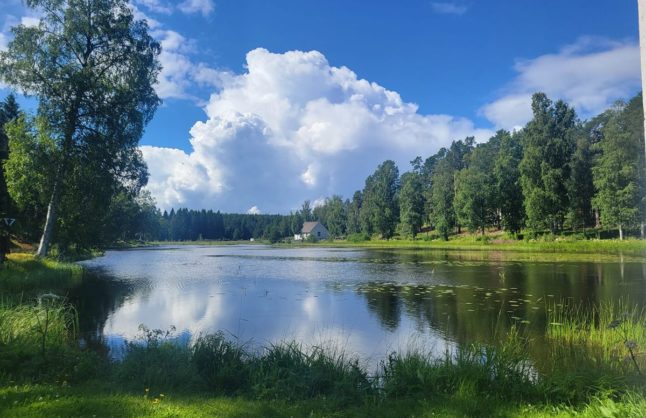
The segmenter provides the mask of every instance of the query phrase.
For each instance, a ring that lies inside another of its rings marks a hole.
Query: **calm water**
[[[284,340],[297,340],[307,344],[335,344],[369,362],[383,358],[388,352],[414,347],[440,352],[461,343],[491,340],[496,326],[508,327],[516,324],[539,336],[544,331],[546,306],[568,299],[588,304],[629,298],[632,303],[646,304],[646,262],[640,258],[610,257],[603,259],[583,258],[578,261],[562,261],[556,256],[542,256],[537,259],[524,255],[495,252],[431,251],[304,248],[288,249],[252,245],[248,246],[181,246],[107,252],[105,256],[81,263],[90,269],[90,278],[79,288],[70,290],[69,297],[80,311],[82,330],[88,338],[103,341],[115,354],[125,341],[137,338],[140,323],[152,329],[168,329],[174,325],[180,338],[189,340],[200,334],[222,330],[231,337],[256,346]]]

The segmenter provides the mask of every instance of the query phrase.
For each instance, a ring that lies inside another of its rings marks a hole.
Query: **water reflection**
[[[582,259],[578,261],[491,252],[326,249],[316,248],[287,249],[256,246],[200,247],[192,246],[108,252],[104,257],[84,262],[93,276],[69,294],[81,314],[81,327],[86,333],[105,340],[114,349],[126,339],[136,338],[139,324],[165,330],[174,325],[186,340],[203,333],[224,330],[233,338],[259,345],[292,339],[308,344],[337,344],[371,362],[394,350],[405,349],[411,343],[439,353],[456,343],[490,340],[513,325],[522,326],[539,337],[545,328],[546,306],[567,299],[588,303],[627,298],[643,305],[646,301],[645,262],[635,258]]]

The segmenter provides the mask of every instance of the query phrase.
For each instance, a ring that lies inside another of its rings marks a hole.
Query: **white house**
[[[298,241],[307,240],[311,236],[315,237],[317,240],[321,240],[329,238],[329,232],[322,223],[317,221],[315,222],[305,222],[303,226],[300,234],[294,234],[294,240]]]

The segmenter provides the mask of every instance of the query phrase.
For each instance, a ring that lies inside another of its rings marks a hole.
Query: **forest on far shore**
[[[609,232],[608,236],[624,237],[627,232],[643,235],[644,203],[644,141],[642,99],[640,93],[628,102],[618,102],[610,109],[587,121],[578,120],[573,108],[562,101],[553,102],[542,93],[533,96],[532,108],[534,117],[523,129],[513,132],[501,130],[486,142],[477,145],[472,137],[456,141],[425,159],[418,157],[411,161],[411,169],[401,175],[394,161],[384,161],[365,181],[365,187],[348,199],[334,194],[316,207],[306,200],[299,210],[288,215],[223,214],[215,211],[181,209],[150,215],[146,225],[152,229],[144,230],[133,224],[132,236],[139,234],[147,239],[180,241],[191,240],[244,240],[262,238],[275,242],[299,232],[304,221],[320,220],[335,238],[349,237],[353,240],[400,237],[413,238],[422,231],[431,232],[433,237],[446,239],[465,230],[483,234],[488,230],[505,231],[509,237],[518,237],[522,230],[528,236],[565,233],[580,234],[592,228]]]
[[[580,233],[590,229],[610,231],[620,238],[629,233],[643,235],[643,220],[646,215],[645,201],[643,112],[641,93],[627,102],[618,102],[611,108],[589,120],[579,121],[573,108],[563,101],[552,102],[545,94],[536,93],[532,102],[533,119],[522,129],[512,132],[501,130],[484,143],[476,143],[473,137],[458,140],[425,159],[419,156],[411,161],[410,170],[401,174],[394,161],[385,161],[366,179],[364,188],[355,192],[351,199],[333,195],[317,206],[306,200],[300,209],[287,215],[228,214],[217,211],[180,209],[161,212],[144,186],[147,179],[145,164],[136,149],[126,160],[128,170],[135,172],[135,182],[122,179],[120,188],[111,194],[96,193],[97,182],[79,181],[68,191],[56,230],[56,245],[60,252],[112,245],[116,242],[133,240],[148,241],[235,240],[264,239],[276,242],[300,232],[303,222],[319,220],[328,228],[332,237],[359,241],[374,238],[415,238],[421,231],[432,232],[432,237],[446,239],[465,230],[483,234],[488,230],[505,231],[509,237],[570,233]],[[42,119],[24,114],[10,94],[0,108],[0,121],[4,127],[2,140],[8,150],[3,172],[12,210],[18,220],[12,232],[20,239],[36,243],[43,227],[52,185],[50,173],[54,170],[55,150]]]

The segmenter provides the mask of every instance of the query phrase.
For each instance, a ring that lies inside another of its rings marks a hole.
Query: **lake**
[[[151,329],[167,330],[175,326],[177,338],[187,342],[201,334],[222,331],[232,338],[256,348],[285,340],[296,340],[307,346],[316,345],[337,346],[373,365],[390,352],[415,348],[439,354],[460,344],[491,341],[513,325],[540,339],[546,327],[546,312],[553,304],[574,302],[589,306],[607,301],[629,300],[633,304],[646,305],[646,261],[638,257],[575,255],[534,255],[510,252],[400,249],[396,250],[325,248],[317,247],[291,248],[256,245],[225,245],[221,246],[167,246],[107,252],[105,256],[82,262],[89,272],[81,287],[69,290],[68,297],[79,311],[81,330],[87,341],[107,346],[114,356],[118,356],[124,342],[138,338],[140,323]]]

